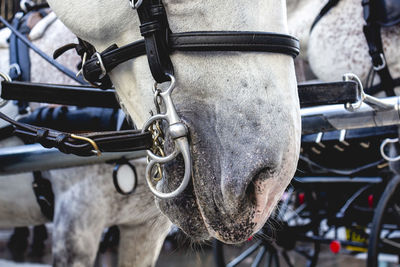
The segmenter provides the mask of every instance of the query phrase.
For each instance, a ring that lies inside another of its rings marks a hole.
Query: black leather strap
[[[53,104],[60,104],[76,106],[115,108],[119,108],[119,104],[115,97],[115,92],[113,89],[107,90],[98,90],[92,87],[51,84],[30,83],[18,82],[8,82],[2,81],[2,93],[0,97],[7,100],[24,100],[32,102],[43,102]],[[301,107],[319,105],[352,103],[357,101],[357,87],[356,82],[351,81],[347,82],[316,83],[308,84],[298,84],[298,91]],[[395,84],[400,85],[400,79],[396,79]],[[380,84],[378,88],[373,87],[373,90],[379,90]]]
[[[110,108],[120,108],[119,102],[116,99],[114,90],[99,90],[95,88],[87,86],[77,86],[53,84],[34,83],[22,82],[14,82],[1,81],[1,89],[2,87],[0,98],[7,100],[21,100],[23,101],[56,104],[67,105]]]
[[[8,138],[12,136],[14,131],[14,127],[11,125],[7,125],[5,126],[0,128],[0,141],[1,141]]]
[[[52,185],[49,179],[43,177],[42,172],[38,171],[34,171],[36,172],[33,172],[34,179],[32,183],[32,187],[36,198],[36,200],[40,208],[42,213],[45,217],[51,221],[53,220],[54,216],[54,193],[52,189]]]
[[[167,43],[169,34],[171,33],[169,26],[166,12],[162,0],[148,0],[143,2],[137,10],[138,15],[141,23],[140,28],[141,33],[144,39],[147,57],[150,69],[154,79],[159,83],[165,82],[170,80],[166,73],[174,74],[173,66],[171,61],[169,48]]]
[[[354,103],[358,101],[358,87],[356,82],[352,81],[341,81],[343,82],[320,83],[316,83],[298,84],[298,92],[300,101],[300,105],[302,108],[312,106],[324,105],[339,104]]]
[[[314,28],[319,21],[334,7],[338,4],[340,0],[329,0],[323,8],[322,8],[320,12],[314,20],[310,29],[310,34]]]
[[[168,37],[168,46],[170,51],[252,51],[263,52],[280,53],[296,57],[299,53],[299,41],[295,38],[291,36],[282,34],[261,32],[217,32],[197,32],[171,33]],[[146,48],[144,39],[119,48],[115,46],[115,49],[107,49],[107,51],[100,54],[105,68],[108,72],[120,64],[129,60],[146,54]],[[99,82],[99,78],[102,72],[97,57],[94,57],[87,61],[83,67],[84,78],[93,83]]]
[[[54,147],[67,154],[71,153],[80,156],[92,156],[96,153],[93,152],[94,148],[92,144],[86,141],[74,138],[72,134],[54,130],[42,127],[38,127],[15,121],[11,119],[4,114],[0,112],[0,118],[5,120],[15,126],[15,134],[19,136],[27,142],[35,143],[40,143],[43,147],[48,148]],[[100,132],[80,134],[79,136],[88,138],[95,142],[101,152],[121,152],[143,150],[151,148],[152,144],[152,138],[150,132],[141,133],[141,131],[135,130],[126,130],[124,131],[116,131]]]
[[[381,27],[377,21],[377,14],[373,12],[375,2],[368,0],[363,0],[362,2],[364,13],[364,17],[366,24],[363,28],[364,35],[368,44],[369,49],[369,53],[371,57],[372,63],[381,80],[381,87],[385,92],[387,96],[393,96],[396,94],[394,92],[395,82],[391,75],[387,65],[383,49],[381,34]]]

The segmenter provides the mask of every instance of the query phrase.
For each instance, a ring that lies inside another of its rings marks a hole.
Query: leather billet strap
[[[249,32],[213,31],[211,32],[196,32],[172,33],[168,35],[168,50],[172,52],[175,51],[250,51],[263,52],[280,53],[295,57],[299,54],[299,41],[295,38],[291,36],[277,33],[255,32]],[[119,48],[114,45],[114,49],[108,49],[104,52],[100,54],[102,59],[103,65],[108,73],[117,66],[122,63],[140,56],[146,55],[146,48],[144,39],[124,46]],[[84,64],[83,69],[83,74],[86,79],[93,83],[99,82],[99,78],[102,73],[101,67],[99,65],[97,57],[93,57]]]
[[[168,73],[174,75],[174,69],[169,55],[170,53],[167,42],[168,36],[171,32],[169,26],[165,8],[161,0],[148,0],[143,2],[137,9],[138,16],[141,23],[140,28],[141,35],[144,37],[146,52],[150,69],[154,79],[159,83],[165,82],[171,79],[165,74]]]
[[[38,127],[15,121],[4,114],[0,112],[0,119],[4,119],[15,127],[14,133],[23,139],[28,142],[35,142],[40,143],[43,147],[48,148],[54,147],[67,154],[74,154],[80,156],[92,156],[100,153],[101,152],[120,152],[146,150],[152,147],[152,140],[151,133],[147,132],[143,133],[139,130],[113,131],[88,133],[77,135],[54,130],[43,127]]]

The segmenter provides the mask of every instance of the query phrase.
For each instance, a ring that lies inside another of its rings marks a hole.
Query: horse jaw
[[[176,52],[171,56],[175,69],[177,84],[173,96],[178,112],[189,129],[193,166],[192,183],[182,195],[172,200],[155,200],[165,215],[194,239],[206,239],[211,235],[225,242],[234,243],[244,241],[263,226],[293,175],[297,164],[300,142],[300,119],[293,59],[285,55],[248,52],[217,52],[213,53],[191,52]],[[247,30],[287,33],[284,1],[268,0],[227,1],[201,0],[184,1],[180,0],[166,0],[165,2],[172,31],[221,30]],[[53,9],[66,24],[81,37],[95,45],[99,52],[115,42],[120,46],[141,38],[136,13],[130,9],[128,1],[107,0],[99,1],[76,1],[76,4],[58,0],[49,0]],[[150,110],[154,109],[151,88],[153,82],[145,56],[120,65],[110,75],[123,105],[139,127],[148,118]],[[179,185],[184,169],[179,158],[166,166],[166,175],[158,188],[169,191]],[[113,14],[121,14],[119,20],[107,13],[113,8]],[[92,21],[97,15],[97,21]]]

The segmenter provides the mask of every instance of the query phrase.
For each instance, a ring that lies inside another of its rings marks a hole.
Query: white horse
[[[298,59],[307,60],[307,54],[310,31],[313,22],[319,13],[321,9],[326,3],[328,1],[314,0],[287,0],[287,7],[288,25],[289,33],[295,36],[299,39],[300,43],[300,53]]]
[[[45,177],[51,181],[55,197],[56,213],[54,219],[53,235],[54,259],[55,264],[59,266],[88,266],[93,265],[102,232],[107,227],[118,224],[121,232],[120,250],[121,252],[119,260],[120,266],[146,266],[153,265],[157,258],[165,236],[170,228],[170,223],[155,206],[153,198],[145,183],[143,164],[136,162],[139,180],[138,187],[133,196],[122,196],[116,191],[112,181],[112,165],[107,164],[50,171]],[[0,228],[5,228],[43,224],[49,221],[41,213],[32,189],[33,173],[23,173],[16,175],[0,175]],[[49,28],[42,39],[35,40],[34,44],[49,54],[66,43],[76,41],[75,37],[58,19]],[[32,75],[32,80],[36,82],[59,83],[74,83],[71,79],[53,69],[35,53],[31,53]],[[72,51],[61,57],[60,62],[71,69],[75,68],[79,59]],[[0,71],[8,73],[8,49],[0,49]],[[19,113],[16,107],[10,103],[0,110],[13,118]],[[0,147],[20,145],[24,144],[16,137],[1,141]],[[148,227],[156,227],[147,235]],[[4,126],[4,122],[0,120],[0,127]],[[136,239],[142,240],[139,244]]]
[[[316,25],[309,38],[308,45],[308,58],[312,69],[318,78],[324,81],[329,81],[341,79],[342,74],[350,71],[357,75],[363,81],[365,81],[372,66],[371,59],[368,53],[368,46],[363,33],[363,25],[365,24],[363,16],[363,10],[360,1],[342,0],[329,11]],[[394,79],[400,77],[400,61],[398,60],[400,56],[399,50],[400,44],[400,26],[396,25],[388,28],[383,28],[381,33],[384,51],[389,69]],[[307,2],[318,2],[318,0],[310,0]]]
[[[178,87],[173,96],[179,113],[189,128],[193,161],[192,186],[183,194],[171,200],[156,199],[157,205],[166,216],[195,240],[204,240],[211,236],[228,243],[236,243],[245,240],[263,226],[293,175],[296,168],[300,142],[300,115],[292,57],[280,54],[245,52],[217,52],[213,53],[199,52],[175,52],[172,57],[176,72]],[[287,33],[285,1],[279,0],[226,1],[204,0],[181,1],[177,0],[166,0],[165,4],[171,28],[173,32],[204,30],[254,30]],[[77,1],[63,1],[53,0],[48,2],[60,19],[78,36],[94,45],[99,52],[114,43],[120,46],[141,39],[137,15],[126,0]],[[137,125],[143,125],[153,107],[153,94],[150,88],[154,82],[150,74],[146,57],[141,57],[118,66],[110,74],[122,103]],[[169,184],[175,184],[180,181],[183,171],[181,164],[177,162],[167,166],[165,177]],[[56,246],[54,252],[59,255],[61,248]],[[95,217],[93,223],[97,225],[100,218]],[[135,212],[132,216],[143,216]],[[93,187],[99,187],[94,182]]]

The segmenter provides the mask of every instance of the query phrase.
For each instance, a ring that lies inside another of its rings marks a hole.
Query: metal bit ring
[[[158,105],[157,96],[161,97],[161,101],[165,106],[166,113],[162,114],[157,114],[151,117],[144,125],[141,132],[147,131],[155,122],[163,120],[167,122],[171,138],[174,140],[174,151],[169,155],[162,157],[157,155],[148,149],[147,153],[150,160],[146,169],[146,180],[152,193],[157,197],[163,199],[168,199],[173,198],[181,194],[186,188],[189,183],[191,177],[192,167],[189,144],[187,137],[188,132],[186,126],[181,121],[178,115],[171,97],[171,95],[175,87],[176,81],[173,75],[167,74],[170,77],[171,81],[169,88],[164,91],[161,91],[155,94],[155,104]],[[151,174],[154,167],[158,164],[164,164],[175,159],[180,154],[182,154],[185,166],[184,178],[178,188],[171,192],[166,193],[158,191],[155,185],[153,185]]]

